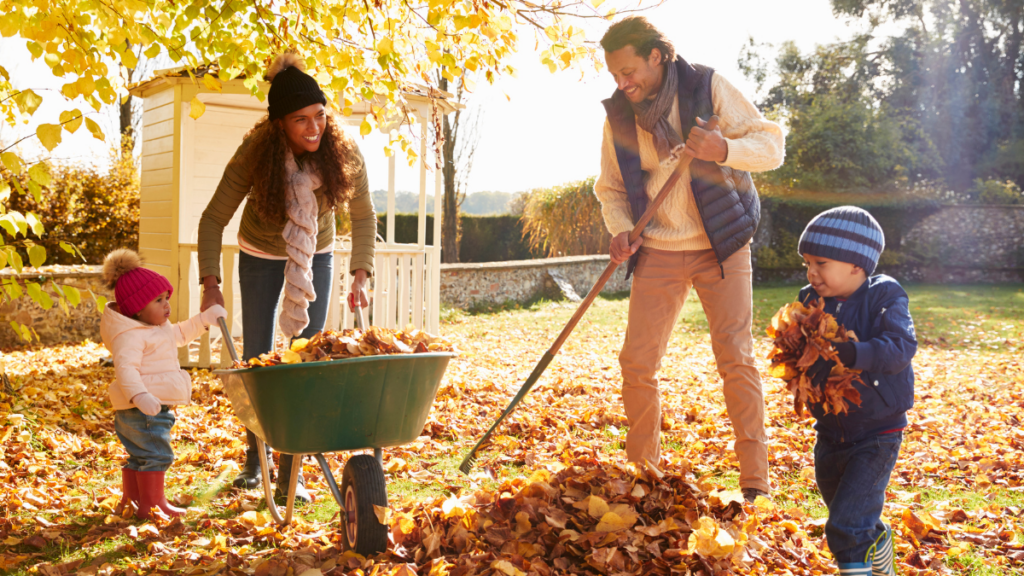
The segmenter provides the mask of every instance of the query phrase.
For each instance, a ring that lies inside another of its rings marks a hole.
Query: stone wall
[[[904,235],[903,249],[916,252],[929,263],[946,267],[977,269],[1001,269],[1024,268],[1024,205],[1002,206],[951,206],[922,220],[908,233]]]
[[[880,264],[877,272],[888,274],[903,282],[916,282],[954,284],[989,283],[1011,283],[1024,281],[1024,205],[976,206],[944,206],[940,211],[927,217],[903,234],[901,246],[886,245],[887,252],[899,251],[898,263]],[[755,268],[755,282],[800,282],[806,278],[803,268],[783,268],[775,269]],[[754,242],[756,248],[760,238],[763,245],[769,235],[763,221]]]
[[[26,295],[16,300],[0,302],[0,348],[25,343],[12,328],[10,322],[14,321],[32,328],[38,335],[42,343],[49,345],[64,342],[79,342],[85,339],[100,340],[99,327],[99,313],[94,302],[87,289],[112,301],[113,295],[102,283],[99,266],[81,266],[75,267],[56,266],[46,267],[32,273],[15,274],[10,268],[0,273],[0,279],[15,277],[22,282],[36,280],[53,280],[56,284],[74,286],[82,293],[82,301],[77,307],[70,307],[66,314],[57,303],[57,298],[48,281],[44,287],[54,300],[54,305],[46,311]]]
[[[599,255],[474,264],[446,264],[441,266],[441,303],[454,307],[465,309],[478,305],[501,304],[509,301],[524,302],[539,296],[558,298],[564,295],[574,301],[586,295],[609,263],[609,255]],[[628,290],[630,283],[625,280],[625,265],[621,265],[605,286],[601,293],[610,293]]]

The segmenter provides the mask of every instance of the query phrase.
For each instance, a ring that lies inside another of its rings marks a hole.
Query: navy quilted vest
[[[704,229],[720,265],[735,252],[750,242],[756,230],[760,216],[760,204],[750,173],[694,158],[690,165],[691,187]],[[630,103],[619,89],[611,98],[603,101],[612,131],[617,159],[630,203],[633,221],[637,222],[649,203],[641,163],[635,116]],[[695,115],[708,120],[713,113],[711,89],[712,68],[700,65],[690,65],[678,55],[674,65],[678,68],[679,108],[684,139],[695,124]],[[639,252],[630,259],[627,270],[627,278],[632,275]]]

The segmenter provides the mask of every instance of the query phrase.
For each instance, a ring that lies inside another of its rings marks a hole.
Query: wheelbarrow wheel
[[[374,506],[388,507],[384,473],[380,464],[372,455],[360,454],[352,457],[347,461],[342,477],[341,493],[343,500],[344,511],[341,517],[341,527],[346,548],[365,556],[384,552],[387,546],[388,526],[379,522]]]

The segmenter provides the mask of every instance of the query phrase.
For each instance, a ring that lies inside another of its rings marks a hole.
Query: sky
[[[596,175],[599,169],[601,133],[605,115],[600,101],[610,96],[616,87],[608,71],[597,73],[590,64],[586,73],[578,69],[552,73],[539,62],[531,31],[522,31],[520,52],[509,61],[518,71],[517,77],[502,77],[492,86],[481,80],[467,101],[469,112],[479,110],[479,140],[468,182],[468,192],[485,191],[517,192],[556,185]],[[748,38],[777,45],[786,40],[793,40],[803,52],[817,45],[847,38],[863,28],[863,24],[833,17],[829,0],[669,0],[642,13],[669,36],[679,54],[689,61],[712,67],[754,100],[756,86],[740,73],[736,60]],[[31,63],[23,42],[16,39],[1,39],[0,56],[15,77],[30,78],[27,84],[34,88],[56,87],[61,83],[40,63]],[[106,147],[81,128],[75,135],[64,134],[65,141],[53,153],[58,159],[90,161],[106,156]],[[382,153],[387,137],[376,133],[358,141],[368,165],[371,189],[387,188],[387,160]],[[409,168],[400,159],[396,173],[396,190],[418,191],[418,168]],[[54,122],[62,108],[44,93],[44,104],[33,120]],[[586,24],[588,41],[598,41],[611,22],[593,19]],[[104,128],[116,126],[112,115],[96,115]],[[0,138],[8,143],[14,134],[6,126],[0,132]],[[427,191],[433,192],[432,176]]]

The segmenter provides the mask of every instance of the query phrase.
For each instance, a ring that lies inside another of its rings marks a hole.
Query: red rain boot
[[[122,476],[122,491],[123,495],[121,500],[115,509],[115,512],[119,517],[127,506],[130,511],[132,505],[138,508],[139,502],[139,489],[136,475],[137,472],[127,467],[121,468]],[[131,514],[134,515],[134,510]]]
[[[171,505],[167,502],[164,491],[165,472],[161,471],[148,472],[138,471],[136,474],[139,491],[139,508],[138,517],[146,519],[151,519],[151,509],[156,506],[165,514],[170,517],[182,516],[186,511]]]

